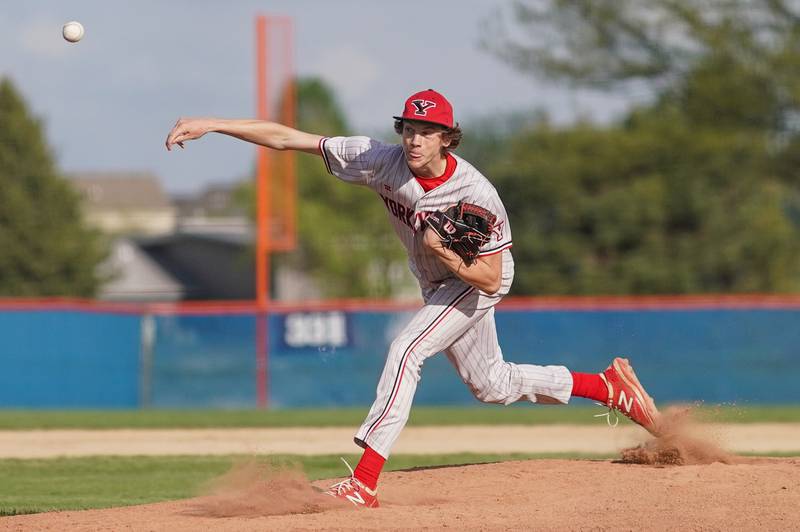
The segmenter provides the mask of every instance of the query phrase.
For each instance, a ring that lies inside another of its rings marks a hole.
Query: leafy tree
[[[374,192],[364,187],[349,185],[328,174],[320,157],[299,153],[296,160],[298,195],[298,251],[275,255],[276,264],[296,268],[312,275],[327,297],[389,297],[406,287],[410,278],[402,248],[386,218],[385,208]],[[318,79],[302,79],[297,82],[297,127],[305,131],[331,136],[350,134],[349,126],[330,88]],[[280,159],[276,158],[275,173],[282,172]],[[252,185],[248,184],[248,197],[253,198]]]
[[[700,132],[676,113],[644,111],[618,127],[604,128],[583,124],[564,130],[541,128],[515,139],[509,159],[490,170],[503,194],[513,225],[517,266],[515,293],[556,293],[589,294],[786,291],[800,290],[800,233],[786,214],[787,205],[799,206],[779,180],[765,178],[763,172],[768,159],[763,145],[735,132],[724,136],[714,131]]]
[[[656,96],[669,95],[675,88],[695,97],[690,100],[696,106],[685,110],[698,116],[744,123],[767,130],[796,132],[800,107],[800,5],[783,0],[754,0],[746,2],[709,2],[705,0],[541,0],[526,2],[516,0],[507,16],[499,15],[490,20],[483,43],[486,48],[521,71],[578,86],[607,90],[613,90],[630,83],[649,86]]]
[[[516,136],[548,123],[548,117],[540,112],[527,112],[516,111],[508,113],[474,118],[467,125],[463,127],[463,138],[456,151],[458,155],[464,158],[480,170],[488,168],[492,165],[506,158],[512,139]],[[491,181],[494,176],[487,175]]]
[[[651,104],[633,110],[622,122],[605,127],[583,124],[557,129],[543,125],[513,139],[506,160],[494,163],[491,172],[507,201],[514,227],[518,293],[643,293],[800,291],[800,197],[796,165],[800,158],[797,123],[800,94],[800,19],[792,6],[780,0],[712,3],[687,0],[553,0],[534,3],[515,2],[513,31],[495,24],[486,46],[523,71],[582,86],[612,90],[629,82],[648,84],[655,95]]]
[[[25,103],[9,79],[1,79],[0,84],[0,296],[92,296],[97,289],[99,281],[95,274],[96,267],[106,254],[99,235],[83,226],[78,196],[69,184],[58,174],[43,135],[41,123],[30,115]]]
[[[797,27],[800,22],[800,8],[796,3],[783,0],[753,0],[746,2],[710,2],[702,0],[515,0],[508,11],[502,11],[488,21],[483,45],[519,69],[559,80],[565,80],[583,85],[604,88],[635,80],[668,85],[676,78],[692,70],[696,62],[712,53],[726,53],[741,63],[770,70],[779,63],[785,66],[794,63],[791,51],[798,43]]]

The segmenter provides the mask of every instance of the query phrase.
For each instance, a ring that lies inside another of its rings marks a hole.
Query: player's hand
[[[208,132],[212,130],[212,120],[204,118],[180,118],[167,136],[166,143],[167,150],[171,151],[172,146],[177,145],[184,149],[183,142],[198,139]]]
[[[430,227],[426,227],[426,228],[423,234],[423,244],[429,249],[435,253],[441,255],[445,254],[445,248],[441,239]]]
[[[445,263],[449,262],[453,265],[459,265],[463,264],[462,259],[453,251],[447,248],[445,244],[434,230],[428,227],[423,234],[423,245],[432,253]]]

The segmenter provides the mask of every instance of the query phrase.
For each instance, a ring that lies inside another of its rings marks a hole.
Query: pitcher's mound
[[[800,521],[800,459],[741,459],[735,464],[714,463],[678,467],[632,464],[619,461],[543,460],[422,469],[384,473],[379,490],[381,509],[360,510],[324,499],[300,477],[291,474],[265,479],[246,471],[234,474],[208,495],[190,500],[103,510],[59,512],[0,518],[0,528],[7,530],[146,530],[174,532],[203,530],[226,531],[272,530],[391,529],[511,530],[534,529],[658,529],[681,530],[712,529],[787,529]],[[322,480],[313,484],[323,488],[330,483]]]

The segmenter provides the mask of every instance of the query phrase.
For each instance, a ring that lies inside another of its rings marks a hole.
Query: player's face
[[[443,138],[444,129],[434,124],[405,120],[403,124],[402,137],[402,145],[409,168],[417,175],[428,177],[434,177],[442,174],[445,169],[441,166],[446,162],[442,150],[449,145],[450,141]]]

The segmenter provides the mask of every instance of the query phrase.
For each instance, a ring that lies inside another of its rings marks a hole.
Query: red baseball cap
[[[402,116],[394,116],[393,118],[402,120],[403,119],[428,122],[444,126],[448,128],[454,127],[452,106],[448,100],[441,94],[432,89],[429,89],[412,94],[406,101]]]

